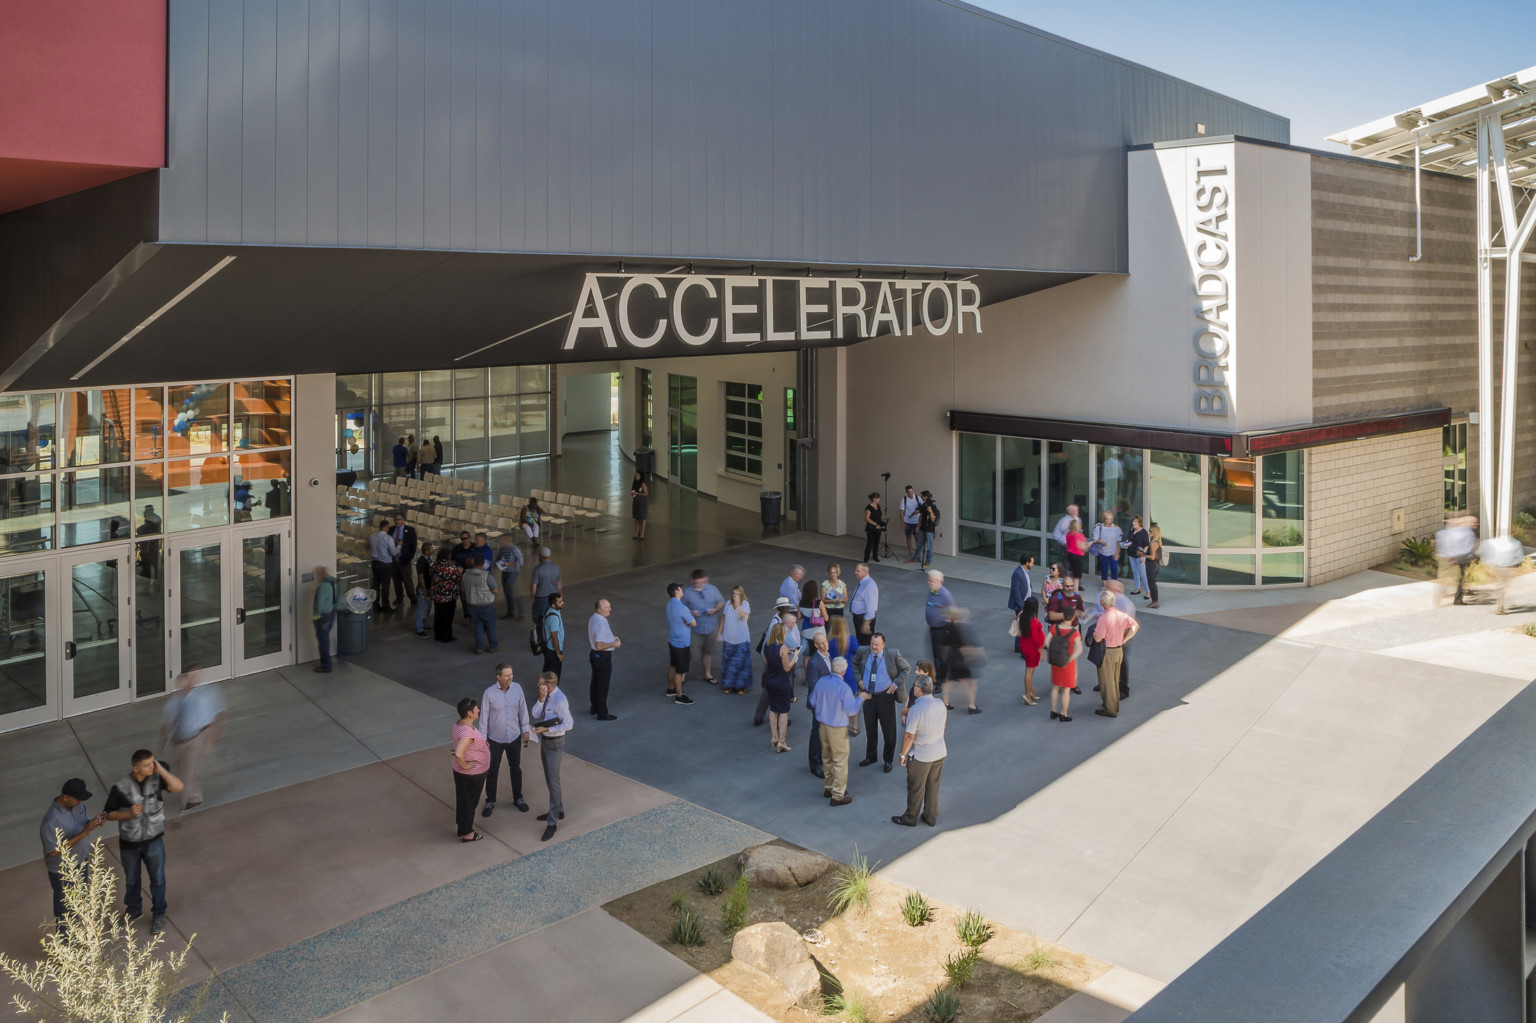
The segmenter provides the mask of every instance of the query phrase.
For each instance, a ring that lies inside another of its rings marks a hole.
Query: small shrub
[[[1021,957],[1018,968],[1023,972],[1040,973],[1052,971],[1057,967],[1058,963],[1054,955],[1047,949],[1037,946],[1033,951]]]
[[[718,867],[711,865],[698,880],[697,884],[702,893],[707,896],[717,896],[724,892],[731,882],[726,872]]]
[[[865,996],[861,992],[844,990],[837,993],[828,995],[823,999],[822,1015],[839,1016],[848,1023],[870,1023],[872,1010]]]
[[[722,906],[721,914],[722,926],[726,933],[733,934],[745,926],[748,909],[747,895],[750,885],[746,876],[742,874],[737,880]]]
[[[674,912],[680,912],[691,907],[691,902],[686,893],[681,890],[676,890],[671,893],[669,899],[669,908]]]
[[[973,949],[977,949],[993,937],[994,933],[993,929],[977,910],[969,910],[956,921],[956,933],[960,940]]]
[[[1536,526],[1536,516],[1528,511],[1521,511],[1514,516],[1513,523],[1513,528],[1522,531],[1527,531]]]
[[[960,1005],[958,996],[951,990],[944,988],[938,988],[923,1004],[922,1008],[925,1014],[932,1023],[952,1023],[958,1012]]]
[[[972,979],[980,959],[979,950],[974,947],[968,947],[965,951],[953,953],[946,959],[943,968],[950,986],[955,989],[961,988]]]
[[[702,926],[697,916],[691,908],[685,908],[678,913],[672,924],[670,931],[671,940],[676,944],[687,947],[696,947],[704,944],[704,939]]]
[[[1527,624],[1521,627],[1521,631],[1525,636],[1536,638],[1536,624]]]
[[[856,849],[850,864],[839,871],[828,899],[828,906],[834,915],[839,915],[853,908],[862,908],[868,905],[870,896],[872,871],[866,858],[858,854]]]
[[[932,907],[928,900],[919,892],[914,891],[906,896],[901,906],[901,914],[910,927],[918,927],[930,921],[934,914]]]
[[[1401,558],[1410,565],[1421,566],[1432,565],[1435,561],[1435,547],[1433,537],[1426,536],[1405,538],[1401,543]]]

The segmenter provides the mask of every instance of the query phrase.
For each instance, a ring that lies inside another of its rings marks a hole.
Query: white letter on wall
[[[837,280],[835,288],[835,301],[836,307],[835,320],[836,326],[835,331],[836,337],[840,339],[846,336],[845,327],[845,317],[852,316],[857,317],[858,337],[867,337],[869,333],[866,316],[863,306],[867,299],[862,281],[856,280]],[[856,298],[856,302],[849,304],[844,301],[845,291]]]
[[[703,276],[695,275],[683,278],[678,284],[672,302],[674,332],[687,344],[697,346],[705,344],[712,340],[717,332],[719,317],[711,317],[702,333],[694,335],[688,331],[683,314],[683,304],[686,293],[694,287],[702,287],[709,298],[714,299],[719,295],[713,283]]]
[[[590,273],[585,276],[577,306],[574,312],[562,347],[568,351],[573,349],[578,332],[583,329],[595,327],[601,330],[605,348],[617,348],[612,325],[604,302],[598,276]],[[590,315],[587,311],[589,304],[595,309]]]
[[[982,333],[981,319],[979,309],[980,295],[978,286],[970,282],[963,281],[957,283],[956,289],[957,293],[956,304],[957,333],[964,334],[964,317],[969,313],[973,318],[976,333]]]
[[[626,342],[635,347],[647,348],[656,344],[666,332],[667,320],[663,317],[658,317],[654,331],[649,335],[642,337],[637,335],[631,323],[629,305],[633,291],[638,287],[642,286],[650,288],[657,298],[665,299],[664,285],[657,277],[648,275],[637,275],[629,279],[622,288],[618,301],[618,320],[619,332]]]
[[[890,281],[881,281],[870,325],[870,335],[879,335],[882,323],[889,322],[891,335],[901,335],[901,326],[897,315]]]
[[[946,284],[935,282],[927,285],[922,294],[921,303],[921,313],[924,327],[930,335],[941,335],[948,332],[954,319],[954,302]],[[945,308],[944,316],[942,322],[936,325],[930,314],[930,299],[935,292],[942,297]]]
[[[799,282],[799,298],[798,331],[800,340],[825,340],[831,337],[830,329],[812,330],[810,323],[811,313],[823,314],[828,312],[828,306],[824,304],[809,304],[809,290],[827,288],[831,284],[830,280],[819,278],[801,278]]]
[[[738,288],[756,290],[757,282],[750,278],[728,275],[723,278],[723,294],[725,330],[725,343],[748,343],[761,341],[761,335],[757,332],[738,332],[735,328],[735,316],[742,314],[749,314],[757,312],[757,306],[753,304],[736,304],[734,300],[734,291]]]

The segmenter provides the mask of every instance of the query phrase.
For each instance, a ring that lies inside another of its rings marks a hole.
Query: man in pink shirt
[[[1116,595],[1112,592],[1105,592],[1101,599],[1104,610],[1097,620],[1093,633],[1094,640],[1103,640],[1107,646],[1098,670],[1103,707],[1095,710],[1096,715],[1113,718],[1117,716],[1120,696],[1120,671],[1123,655],[1122,646],[1135,635],[1139,627],[1134,619],[1116,607]]]

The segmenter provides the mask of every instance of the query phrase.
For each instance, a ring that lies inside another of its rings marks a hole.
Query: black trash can
[[[766,527],[777,526],[781,523],[783,494],[778,491],[763,491],[760,495],[762,525]]]
[[[355,613],[342,609],[337,616],[337,656],[361,655],[367,652],[369,644],[369,634],[372,615],[371,609],[362,613]]]
[[[635,448],[634,455],[635,466],[637,471],[648,476],[655,472],[655,455],[653,449],[647,447]]]

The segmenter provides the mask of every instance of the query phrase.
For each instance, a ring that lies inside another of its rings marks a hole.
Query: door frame
[[[14,712],[0,717],[0,732],[57,720],[61,717],[62,690],[59,672],[54,669],[63,650],[63,641],[56,623],[58,564],[56,556],[50,554],[42,556],[6,559],[0,579],[42,571],[44,578],[44,593],[43,644],[45,700],[41,706]]]
[[[133,606],[135,577],[134,550],[131,542],[120,544],[98,545],[67,550],[56,556],[62,581],[69,585],[57,587],[56,609],[58,614],[58,680],[63,716],[68,717],[132,702],[135,684]],[[118,573],[116,635],[119,659],[118,673],[119,684],[116,689],[84,698],[74,697],[73,657],[67,644],[73,643],[74,599],[73,570],[77,565],[116,560]]]
[[[233,659],[231,666],[234,678],[294,663],[295,580],[294,575],[293,523],[291,516],[243,524],[230,530],[232,571],[227,592],[227,602],[230,609],[229,631],[232,637]],[[244,574],[243,549],[244,539],[274,535],[280,535],[279,568],[281,583],[278,612],[282,622],[282,635],[279,652],[248,658],[243,654]]]
[[[229,604],[233,575],[230,568],[232,552],[231,533],[225,529],[205,531],[193,531],[166,535],[163,564],[165,600],[167,692],[175,691],[175,681],[185,669],[181,659],[181,574],[180,553],[185,550],[219,546],[221,571],[219,583],[220,606],[219,623],[221,656],[218,666],[199,669],[198,685],[233,678],[233,605]]]

